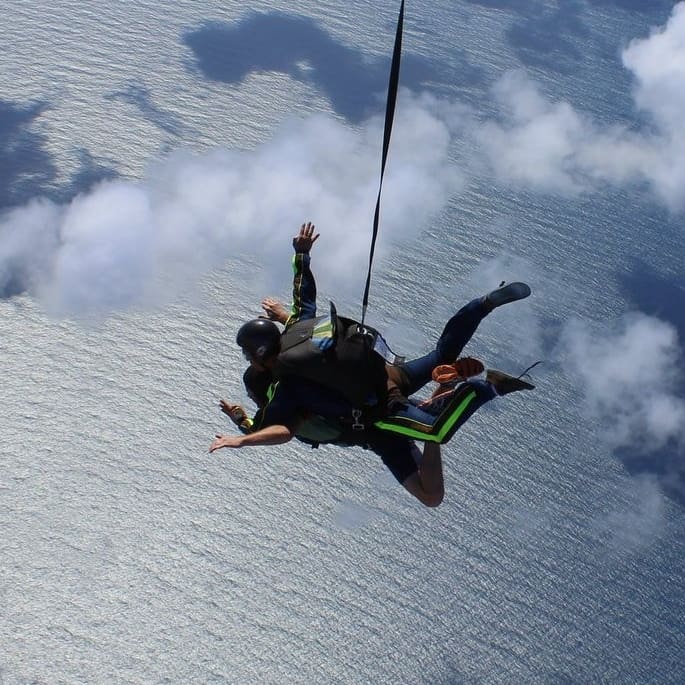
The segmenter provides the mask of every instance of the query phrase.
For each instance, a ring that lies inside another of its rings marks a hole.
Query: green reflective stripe
[[[278,385],[278,381],[270,384],[267,390],[266,396],[268,397],[265,405],[257,411],[250,427],[250,432],[254,432],[263,428],[264,412],[272,400],[276,391]]]
[[[427,433],[410,427],[384,421],[375,422],[374,426],[382,430],[398,433],[407,437],[427,442],[441,442],[450,431],[468,406],[476,397],[475,391],[471,391],[451,413],[442,425],[437,433]],[[418,422],[407,419],[416,425]]]
[[[292,261],[292,265],[294,277],[293,282],[293,302],[291,308],[291,313],[286,323],[286,328],[292,319],[298,319],[301,313],[301,291],[303,279],[303,265],[302,267],[303,259],[301,254],[297,253],[293,255]]]
[[[333,323],[330,317],[326,317],[323,321],[319,322],[314,328],[312,334],[312,338],[332,338],[333,334]]]

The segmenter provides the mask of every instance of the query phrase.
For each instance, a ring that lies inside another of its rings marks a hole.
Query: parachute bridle
[[[392,130],[399,78],[403,29],[404,5],[404,0],[402,0],[400,6],[389,78],[382,152],[380,179],[377,199],[374,216],[372,237],[369,256],[367,276],[363,298],[361,323],[363,327],[368,305],[373,261],[376,241],[378,233],[380,216],[380,208],[383,180]]]

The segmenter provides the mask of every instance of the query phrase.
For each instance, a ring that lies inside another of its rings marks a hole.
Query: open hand
[[[307,222],[302,224],[298,234],[293,240],[293,247],[296,253],[308,253],[310,250],[314,242],[318,239],[319,235],[314,233],[315,229],[315,225],[310,222]]]
[[[265,313],[265,315],[269,320],[284,324],[286,323],[289,317],[289,313],[285,306],[277,299],[271,297],[267,297],[262,300],[261,305]]]
[[[216,434],[215,440],[211,444],[209,448],[210,453],[222,448],[240,448],[242,445],[242,436]]]

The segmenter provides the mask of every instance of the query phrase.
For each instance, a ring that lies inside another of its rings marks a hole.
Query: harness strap
[[[431,424],[425,424],[410,418],[401,416],[390,416],[383,420],[375,422],[374,426],[382,430],[399,434],[412,439],[425,442],[446,443],[463,423],[474,411],[474,402],[477,396],[476,392],[466,385],[464,390],[456,393],[454,399],[435,421]]]

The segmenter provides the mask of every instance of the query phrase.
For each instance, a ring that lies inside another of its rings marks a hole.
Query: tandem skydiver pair
[[[367,448],[377,453],[399,482],[426,506],[437,506],[444,495],[440,449],[477,409],[498,395],[535,388],[531,383],[496,370],[488,370],[484,379],[470,377],[483,373],[484,367],[478,360],[457,358],[484,318],[499,306],[528,297],[530,289],[525,283],[510,283],[466,304],[448,321],[433,351],[417,359],[390,365],[378,350],[387,350],[378,331],[336,314],[334,306],[325,316],[316,316],[316,285],[310,266],[310,249],[319,237],[312,222],[303,224],[293,240],[294,254],[293,306],[290,314],[275,300],[268,298],[262,302],[267,317],[245,323],[238,332],[237,341],[250,365],[244,376],[246,390],[259,407],[254,419],[249,419],[241,407],[221,401],[221,408],[241,427],[242,435],[217,435],[210,447],[210,453],[220,448],[283,444],[295,437],[314,445],[326,443]],[[447,364],[451,378],[428,401],[417,401],[411,396],[432,380],[434,369]],[[424,442],[423,454],[413,441]],[[285,325],[282,333],[274,320]]]

